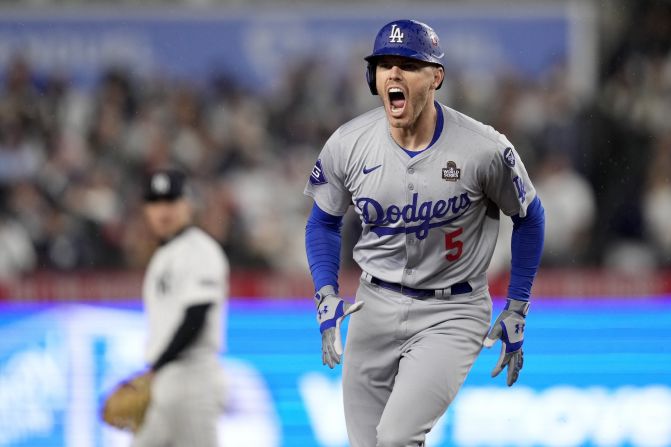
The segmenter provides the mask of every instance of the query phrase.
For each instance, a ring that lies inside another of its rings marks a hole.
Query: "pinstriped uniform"
[[[217,242],[199,228],[190,227],[158,249],[150,261],[144,280],[143,297],[148,323],[146,359],[149,364],[154,364],[171,340],[182,320],[188,306],[211,302],[202,332],[177,358],[159,369],[152,382],[152,398],[143,426],[134,439],[132,447],[178,447],[187,446],[218,447],[217,424],[221,409],[223,390],[222,373],[218,357],[223,344],[223,306],[228,294],[228,262]]]

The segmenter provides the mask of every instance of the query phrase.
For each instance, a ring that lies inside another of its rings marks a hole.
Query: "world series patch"
[[[446,167],[442,169],[442,178],[447,181],[451,181],[455,182],[460,179],[461,168],[459,169],[454,161],[448,161]]]
[[[309,180],[311,184],[315,185],[319,185],[328,183],[323,171],[320,158],[318,159],[315,165],[312,170]]]

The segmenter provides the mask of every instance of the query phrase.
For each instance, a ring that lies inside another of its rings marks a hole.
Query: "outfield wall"
[[[652,298],[582,299],[562,300],[536,297],[528,318],[524,370],[517,385],[507,389],[503,377],[489,378],[499,350],[483,351],[455,402],[430,435],[427,446],[496,446],[500,445],[597,446],[671,446],[671,296]],[[111,305],[78,303],[62,304],[4,304],[0,309],[0,446],[27,447],[127,447],[129,436],[101,424],[98,415],[101,399],[118,380],[142,368],[143,318],[137,299]],[[220,422],[225,445],[257,447],[294,446],[347,446],[340,395],[340,366],[333,371],[321,365],[320,341],[310,300],[247,300],[233,299],[229,305],[228,351],[221,360],[230,385],[227,409]],[[495,300],[496,312],[503,302]]]
[[[93,301],[100,302],[122,300],[141,294],[143,270],[125,270],[113,271],[93,270],[71,272],[39,271],[10,282],[0,283],[0,300],[12,302],[50,302]],[[641,272],[625,272],[602,269],[540,269],[534,282],[532,294],[539,296],[572,298],[577,297],[643,297],[671,295],[671,270],[653,270]],[[312,281],[308,271],[291,273],[266,270],[241,270],[233,268],[230,278],[231,296],[257,299],[276,298],[309,297],[314,293]],[[360,269],[348,269],[339,272],[340,289],[345,296],[353,296],[360,281]],[[507,296],[508,273],[490,274],[488,278],[491,295],[496,297]]]

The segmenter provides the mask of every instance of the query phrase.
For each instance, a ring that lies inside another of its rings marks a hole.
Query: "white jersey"
[[[217,356],[224,343],[223,312],[228,293],[229,265],[224,253],[217,242],[202,230],[195,227],[189,227],[156,250],[149,264],[144,278],[143,291],[143,299],[148,321],[148,335],[145,360],[150,364],[155,363],[167,347],[183,320],[187,307],[199,304],[211,303],[203,330],[199,337],[181,354],[179,358],[192,359],[207,356]]]
[[[507,215],[526,216],[526,209],[536,194],[521,160],[510,142],[494,129],[441,104],[444,125],[439,137],[431,147],[412,158],[392,139],[384,109],[380,107],[356,118],[342,126],[329,138],[321,152],[305,190],[323,211],[341,217],[352,204],[362,222],[362,234],[354,249],[354,259],[363,271],[385,281],[423,289],[442,289],[486,273],[498,237],[499,209]]]

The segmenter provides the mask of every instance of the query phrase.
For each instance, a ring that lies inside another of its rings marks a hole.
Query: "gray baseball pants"
[[[343,394],[346,424],[351,447],[414,447],[423,445],[426,435],[451,403],[464,381],[482,347],[482,342],[488,332],[492,309],[491,299],[486,285],[470,293],[437,298],[415,299],[362,280],[355,299],[365,301],[365,307],[351,316],[346,343],[343,364]]]

